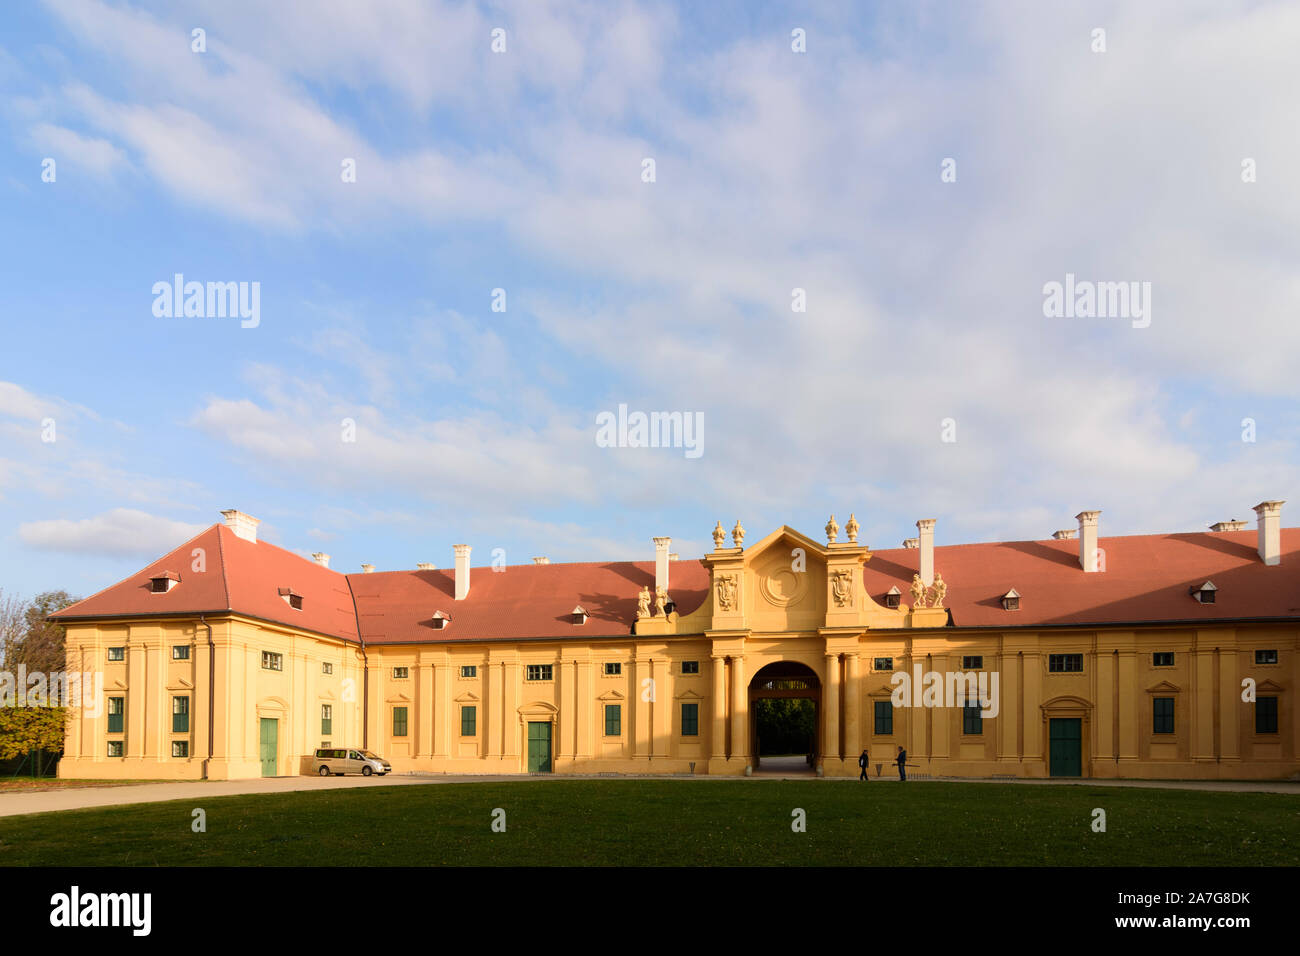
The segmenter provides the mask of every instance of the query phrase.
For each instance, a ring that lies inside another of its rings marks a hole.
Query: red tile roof
[[[654,585],[654,562],[601,562],[473,568],[468,598],[455,602],[453,570],[418,570],[345,575],[266,542],[248,542],[218,523],[131,577],[56,614],[61,620],[235,612],[356,642],[359,630],[367,643],[418,643],[628,636],[634,619],[638,591]],[[1045,540],[944,546],[935,548],[935,567],[948,584],[946,603],[955,626],[1001,628],[1272,619],[1300,621],[1300,529],[1281,530],[1281,564],[1265,567],[1256,552],[1256,531],[1125,536],[1100,539],[1106,571],[1084,574],[1078,563],[1078,540]],[[909,604],[911,579],[919,566],[919,549],[876,550],[863,571],[867,593],[881,605],[891,586],[897,586]],[[707,597],[708,571],[700,561],[673,561],[670,592],[682,615],[697,609]],[[149,578],[179,567],[180,583],[165,593],[152,593]],[[1218,587],[1215,604],[1200,604],[1188,592],[1208,579]],[[999,599],[1013,587],[1021,596],[1020,611],[1004,610]],[[303,595],[303,610],[292,610],[280,595],[281,588]],[[206,551],[207,571],[192,571],[194,548]],[[583,626],[572,624],[575,602],[591,615]],[[451,619],[446,628],[434,629],[431,618],[439,610]]]
[[[116,618],[152,615],[193,615],[231,611],[339,638],[357,641],[356,618],[346,577],[265,541],[252,542],[238,537],[222,524],[215,524],[150,565],[146,569],[51,616],[55,620]],[[179,568],[179,583],[166,592],[152,592],[149,580],[165,570]],[[280,588],[289,588],[305,597],[302,610],[292,609],[279,594]],[[202,549],[203,571],[196,571],[195,549]]]
[[[471,569],[469,594],[462,601],[454,601],[454,570],[380,572],[348,576],[354,592],[362,631],[368,643],[408,643],[545,638],[587,639],[604,636],[629,636],[635,615],[638,594],[643,586],[654,590],[655,568],[653,561],[639,562],[600,562],[510,566],[498,571],[485,567]],[[670,595],[682,615],[701,606],[708,591],[708,571],[699,561],[677,561],[670,564]],[[449,616],[452,623],[436,630],[430,621],[437,610]],[[590,615],[584,625],[573,625],[575,601]]]
[[[1266,567],[1258,555],[1256,531],[1157,534],[1100,538],[1098,545],[1104,553],[1106,571],[1085,574],[1079,564],[1078,539],[987,543],[935,547],[935,569],[948,584],[946,603],[955,627],[1011,627],[1300,618],[1300,529],[1281,530],[1281,563]],[[885,593],[896,584],[903,593],[903,603],[910,603],[910,584],[919,567],[919,549],[876,550],[863,571],[868,594],[883,606]],[[1215,604],[1199,604],[1188,589],[1211,579],[1218,589]],[[1021,596],[1019,611],[1004,610],[999,599],[1013,587]]]

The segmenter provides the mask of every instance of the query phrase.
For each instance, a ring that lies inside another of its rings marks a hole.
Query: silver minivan
[[[374,774],[385,775],[391,771],[391,766],[386,760],[366,750],[354,749],[329,749],[323,748],[315,751],[315,762],[320,776],[339,775],[347,773],[359,773],[365,776]]]

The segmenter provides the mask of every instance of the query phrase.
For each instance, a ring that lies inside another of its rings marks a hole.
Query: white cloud
[[[28,522],[19,525],[18,534],[23,543],[35,549],[87,555],[153,557],[171,550],[203,530],[205,526],[176,521],[133,509],[117,508],[96,516],[83,519],[57,519]]]

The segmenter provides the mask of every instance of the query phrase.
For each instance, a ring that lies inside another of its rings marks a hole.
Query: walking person
[[[867,768],[869,763],[869,757],[867,749],[864,749],[859,759],[859,765],[861,769],[860,780],[868,780]]]
[[[896,761],[898,767],[900,782],[906,782],[906,769],[907,751],[901,746],[899,746]]]

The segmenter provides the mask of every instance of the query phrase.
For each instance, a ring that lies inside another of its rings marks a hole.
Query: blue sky
[[[0,372],[0,588],[23,595],[54,586],[88,594],[136,570],[233,506],[263,519],[263,537],[304,554],[323,549],[339,569],[450,566],[453,543],[470,542],[478,564],[503,547],[509,562],[652,558],[651,536],[669,534],[684,559],[704,553],[714,522],[741,519],[754,538],[785,522],[816,536],[830,514],[856,513],[871,546],[896,547],[920,517],[938,517],[936,543],[1045,537],[1082,509],[1102,509],[1102,534],[1198,529],[1296,491],[1300,133],[1293,122],[1300,10],[1282,3],[983,5],[527,3],[135,3],[53,0],[9,11],[0,46],[0,295],[6,336]],[[1152,283],[1151,326],[1136,329],[1124,318],[1044,318],[1042,287],[1065,277]],[[154,317],[152,287],[179,272],[191,280],[260,283],[260,320]],[[596,446],[596,415],[619,407],[703,415],[704,451]],[[955,158],[957,182],[940,182],[940,163]],[[807,312],[791,311],[792,289],[807,290]],[[792,29],[806,30],[807,53],[791,51]],[[506,53],[491,52],[492,29],[506,30]],[[191,51],[193,28],[206,30],[207,52]],[[356,421],[356,442],[341,441],[343,419]],[[656,181],[641,181],[644,158],[656,160]],[[1256,441],[1242,442],[1242,419],[1255,420]],[[495,288],[506,290],[506,312],[491,311]]]

